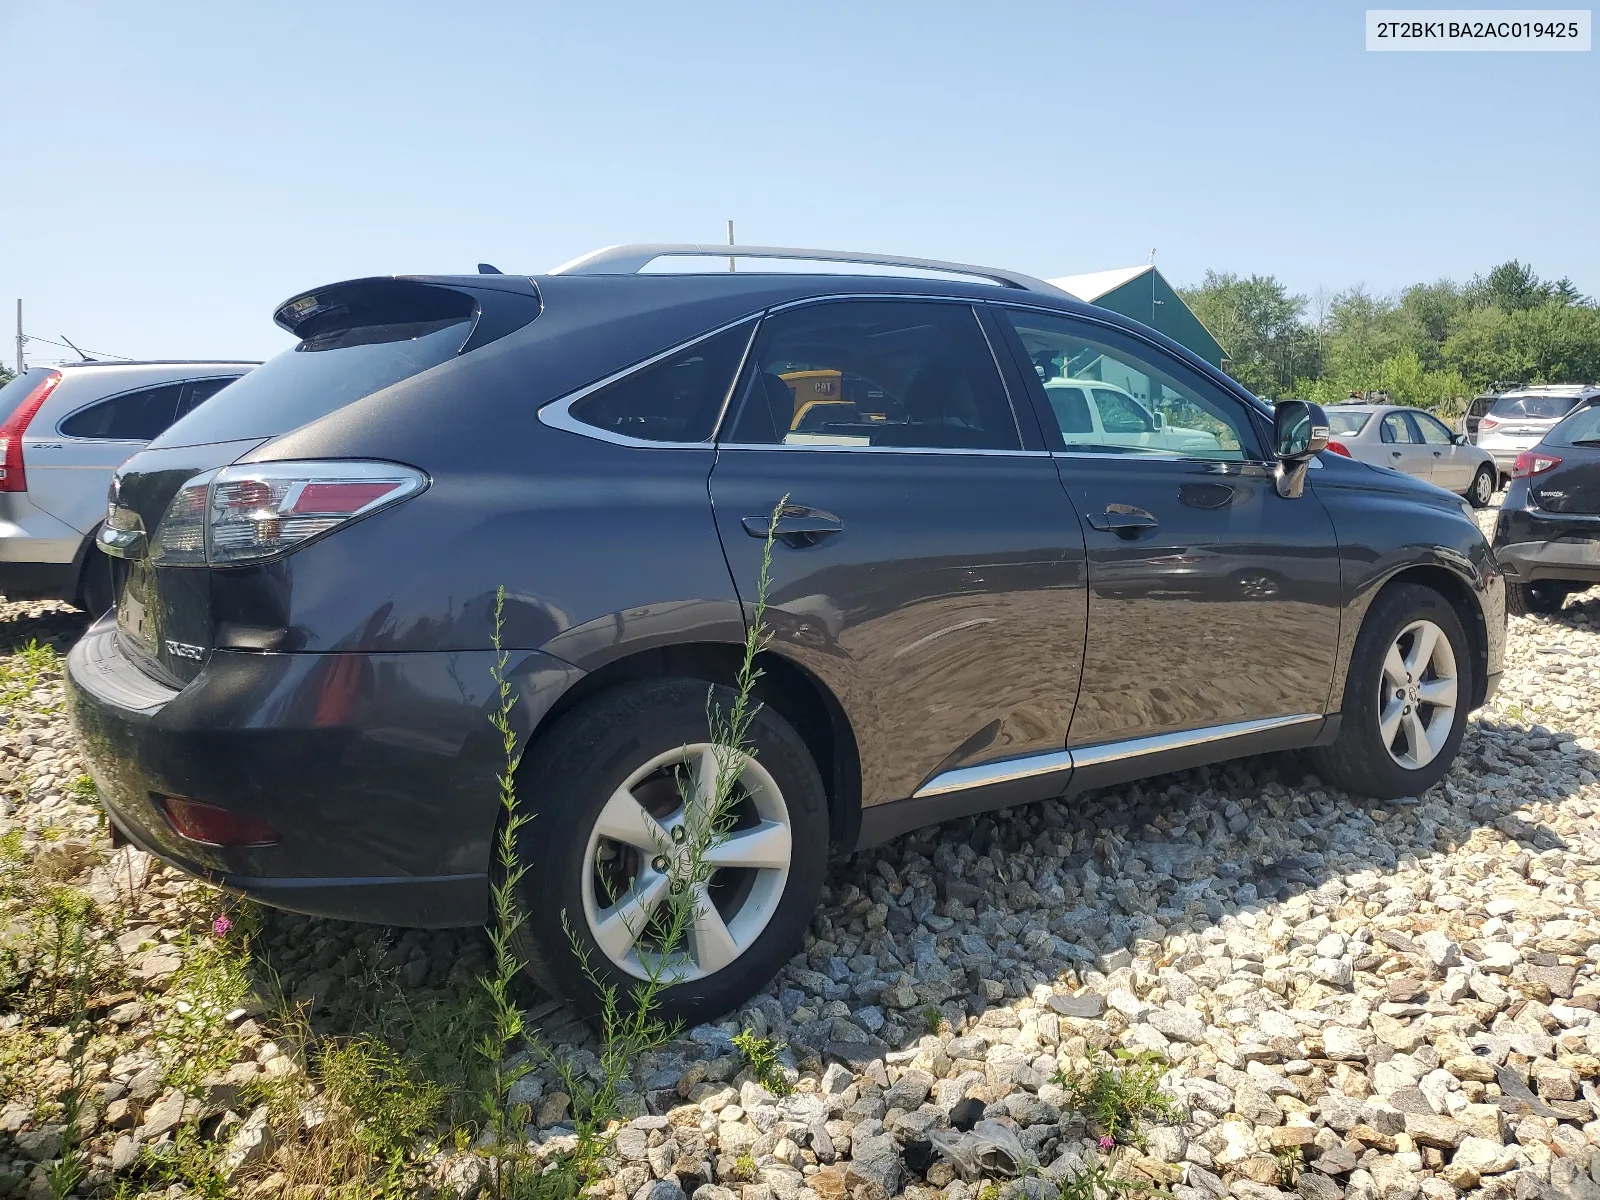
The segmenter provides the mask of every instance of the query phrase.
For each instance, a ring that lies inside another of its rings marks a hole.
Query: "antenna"
[[[1156,248],[1151,248],[1147,260],[1149,265],[1153,265],[1156,257]]]
[[[65,334],[61,334],[60,337],[65,344],[80,356],[80,360],[86,362],[92,362],[97,361],[75,345],[67,338]]]
[[[493,275],[504,274],[501,270],[491,264],[481,262],[477,264],[478,273],[484,275]]]

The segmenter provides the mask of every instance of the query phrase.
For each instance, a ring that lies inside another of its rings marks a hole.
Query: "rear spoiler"
[[[340,282],[303,292],[280,304],[273,314],[275,323],[299,339],[338,330],[378,325],[472,320],[472,328],[458,352],[465,353],[506,335],[536,319],[543,306],[536,284],[525,276],[502,276],[442,277],[378,276]]]

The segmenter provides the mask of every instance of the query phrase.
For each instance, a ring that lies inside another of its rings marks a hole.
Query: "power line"
[[[91,355],[97,357],[111,358],[129,362],[138,361],[132,357],[89,349],[80,350],[75,346],[34,335],[21,334],[20,336],[23,342],[41,342],[77,353]]]

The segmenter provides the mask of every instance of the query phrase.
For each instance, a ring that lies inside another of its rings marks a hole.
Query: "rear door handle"
[[[1397,450],[1391,452],[1391,457],[1398,458],[1402,456],[1402,452]]]
[[[767,514],[742,517],[741,524],[749,536],[766,539],[770,527],[772,537],[794,547],[801,547],[813,545],[827,535],[842,532],[842,520],[833,514],[798,505],[786,505],[775,521]]]
[[[1086,518],[1090,525],[1096,530],[1116,533],[1124,537],[1134,537],[1142,530],[1156,528],[1159,523],[1156,517],[1147,511],[1130,505],[1114,503],[1107,505],[1103,512],[1089,513]]]

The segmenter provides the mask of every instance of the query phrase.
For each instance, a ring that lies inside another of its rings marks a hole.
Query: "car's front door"
[[[1431,462],[1429,478],[1434,484],[1459,494],[1465,493],[1470,485],[1479,460],[1462,447],[1455,444],[1454,437],[1445,425],[1429,414],[1422,412],[1407,413]]]
[[[723,546],[746,611],[756,601],[769,515],[785,497],[773,547],[766,621],[782,652],[825,682],[846,709],[858,741],[864,805],[908,797],[960,769],[1031,757],[1042,774],[1066,782],[1065,743],[1078,686],[1085,633],[1085,566],[1082,533],[1030,411],[1021,429],[979,316],[971,304],[932,300],[818,301],[767,315],[755,339],[722,430],[709,486]],[[820,379],[835,390],[824,410],[808,402]]]
[[[1122,751],[1120,743],[1187,733],[1220,739],[1296,724],[1309,725],[1327,709],[1340,620],[1340,572],[1334,526],[1311,486],[1294,500],[1279,496],[1260,432],[1243,401],[1166,352],[1127,333],[1088,320],[1009,307],[1004,311],[1016,363],[1053,443],[1063,484],[1084,521],[1089,571],[1089,630],[1081,688],[1069,739],[1073,748],[1114,747],[1078,755],[1082,764]],[[1162,417],[1164,426],[1193,432],[1184,449],[1120,444],[1056,426],[1046,397],[1053,380],[1110,382]]]

